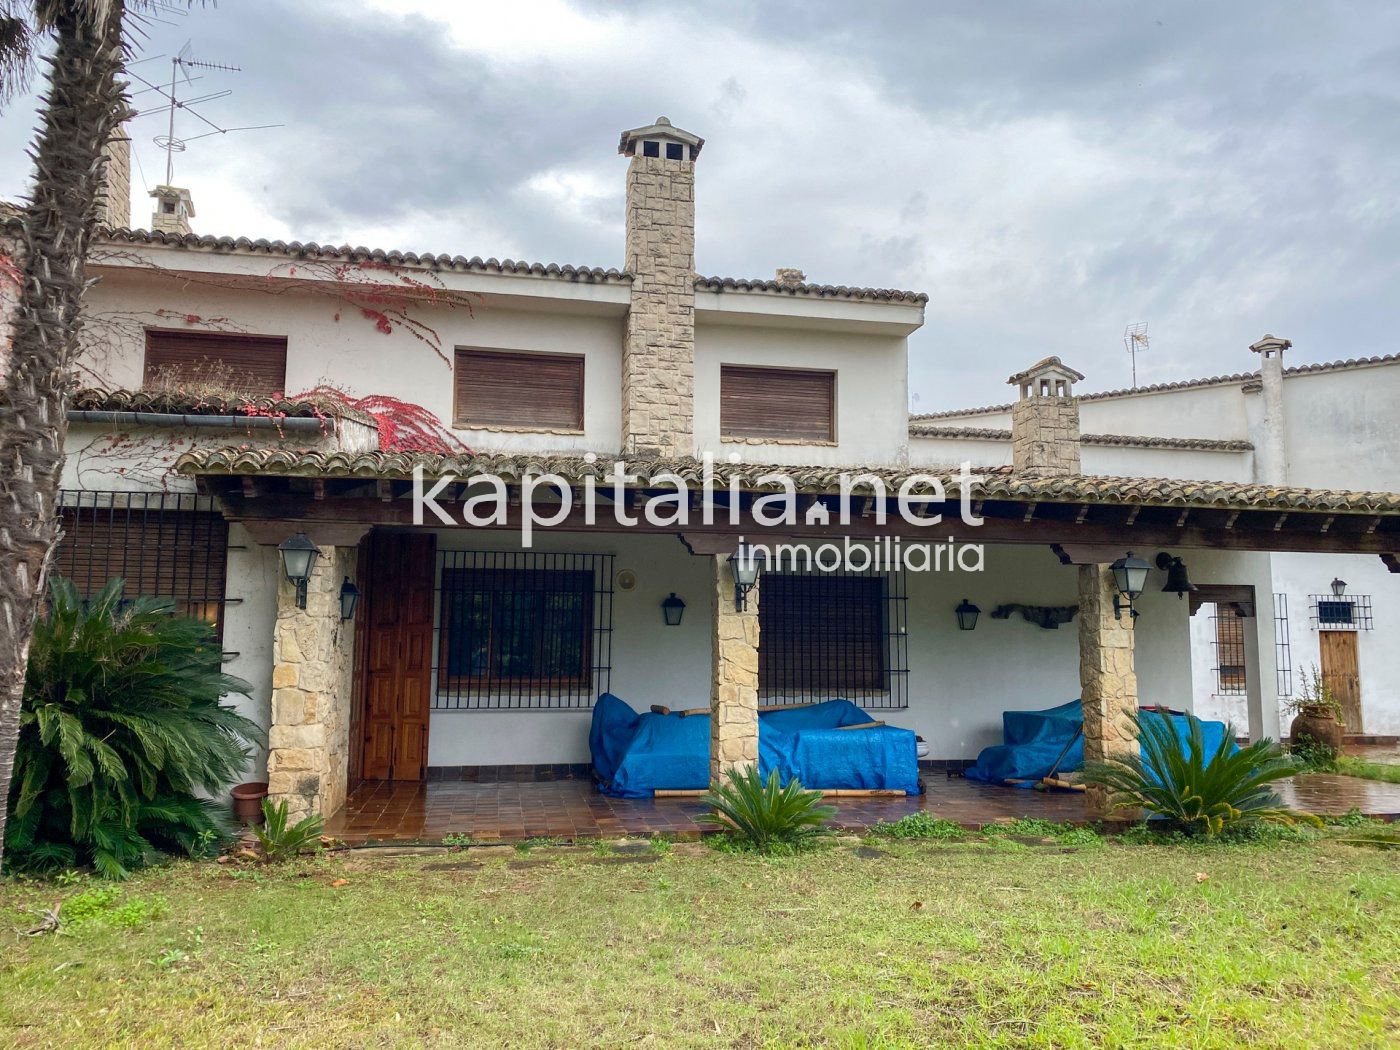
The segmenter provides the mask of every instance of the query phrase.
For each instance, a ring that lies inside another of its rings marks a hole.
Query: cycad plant
[[[266,860],[276,862],[288,860],[304,852],[318,848],[323,828],[323,820],[319,814],[310,814],[292,826],[290,821],[288,804],[284,799],[274,806],[269,799],[262,799],[262,810],[264,818],[261,826],[254,825],[252,831]]]
[[[837,813],[834,807],[821,805],[821,792],[805,790],[796,778],[782,783],[778,769],[772,770],[765,782],[755,765],[741,771],[732,769],[726,772],[726,781],[701,795],[700,800],[714,811],[698,819],[724,829],[739,843],[758,852],[772,852],[776,847],[799,848],[824,831],[824,823]]]
[[[1274,742],[1263,740],[1242,748],[1235,747],[1233,727],[1228,727],[1215,750],[1207,750],[1201,721],[1189,713],[1185,747],[1169,714],[1151,709],[1135,716],[1141,752],[1126,758],[1088,765],[1083,776],[1087,782],[1102,785],[1114,793],[1117,806],[1138,807],[1167,821],[1170,827],[1192,836],[1213,837],[1260,821],[1289,824],[1301,822],[1317,823],[1316,817],[1287,810],[1269,784],[1299,771]]]
[[[171,601],[146,598],[123,601],[121,580],[113,580],[86,603],[68,580],[53,579],[48,610],[37,620],[30,652],[6,836],[6,864],[32,869],[91,864],[104,876],[121,877],[156,851],[207,852],[223,830],[216,808],[194,792],[218,793],[239,777],[250,754],[248,745],[258,734],[257,726],[220,702],[225,694],[249,692],[249,684],[222,671],[223,652],[211,627],[196,619],[174,615]]]

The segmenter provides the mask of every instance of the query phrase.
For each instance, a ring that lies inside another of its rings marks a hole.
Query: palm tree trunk
[[[19,266],[22,278],[10,352],[0,393],[0,801],[8,800],[32,627],[42,597],[50,553],[59,536],[57,504],[67,426],[65,414],[71,363],[78,346],[82,299],[87,284],[85,258],[98,221],[98,197],[105,173],[103,151],[125,112],[124,84],[117,79],[125,60],[122,27],[125,0],[52,0],[38,6],[54,41],[38,133],[32,151],[36,166],[35,184],[23,217]],[[0,861],[7,807],[0,805]]]

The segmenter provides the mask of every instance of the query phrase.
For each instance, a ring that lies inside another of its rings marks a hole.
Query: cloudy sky
[[[199,140],[177,159],[176,182],[193,190],[199,231],[610,266],[621,263],[623,160],[615,154],[618,132],[664,115],[708,140],[698,168],[698,268],[706,275],[769,276],[777,266],[798,266],[817,282],[913,288],[930,294],[926,326],[912,341],[911,382],[916,412],[1003,400],[1005,375],[1051,352],[1088,374],[1088,390],[1128,385],[1124,325],[1147,320],[1152,344],[1138,364],[1142,383],[1250,369],[1247,345],[1268,330],[1294,340],[1293,363],[1400,351],[1400,6],[1388,1],[1034,2],[779,3],[457,2],[453,0],[226,0],[150,30],[143,54],[168,57],[190,38],[195,56],[242,66],[243,74],[211,74],[189,90],[236,92],[201,109],[224,126],[283,123],[279,129]],[[20,100],[0,121],[0,197],[23,192],[33,105]],[[141,186],[161,181],[160,115],[137,121],[136,217],[150,214]],[[134,68],[149,80],[169,76],[169,61],[158,57]],[[197,123],[182,116],[177,134],[197,134]]]

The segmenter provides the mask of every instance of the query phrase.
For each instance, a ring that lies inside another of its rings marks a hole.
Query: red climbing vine
[[[367,414],[373,419],[378,430],[379,446],[382,451],[421,452],[444,455],[471,454],[472,450],[432,412],[420,405],[389,396],[373,394],[358,398],[333,385],[323,384],[305,392],[288,396],[288,400],[307,401],[328,407],[341,406]]]

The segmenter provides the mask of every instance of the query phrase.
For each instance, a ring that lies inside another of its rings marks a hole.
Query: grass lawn
[[[1332,770],[1339,774],[1396,784],[1400,784],[1400,764],[1378,762],[1352,756],[1340,755],[1335,761]]]
[[[1400,869],[1396,853],[1330,841],[1280,846],[1034,845],[1001,841],[872,841],[782,860],[723,854],[695,844],[619,856],[597,849],[473,850],[406,858],[365,851],[308,858],[287,867],[242,869],[181,863],[109,889],[99,882],[0,884],[0,1046],[448,1046],[731,1045],[1151,1047],[1400,1045]],[[71,921],[59,934],[23,938],[41,909],[62,898]]]

